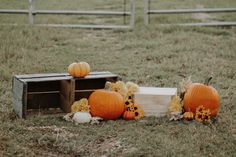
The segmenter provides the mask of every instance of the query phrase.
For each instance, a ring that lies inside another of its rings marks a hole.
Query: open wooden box
[[[140,87],[138,93],[137,91],[134,95],[134,103],[140,105],[144,111],[144,115],[147,116],[154,116],[159,117],[164,116],[167,114],[168,110],[172,97],[177,95],[177,88],[165,88],[147,87]]]
[[[73,102],[82,98],[88,98],[93,91],[97,89],[104,89],[106,81],[115,82],[118,80],[118,76],[109,72],[93,72],[84,78],[75,78],[71,77],[68,73],[63,73],[41,74],[19,75],[15,75],[13,78],[13,108],[19,117],[24,118],[31,114],[40,113],[47,113],[70,112],[70,109]]]

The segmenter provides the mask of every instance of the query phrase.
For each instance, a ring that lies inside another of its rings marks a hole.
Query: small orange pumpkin
[[[203,105],[205,108],[210,110],[211,114],[211,116],[215,116],[217,115],[219,111],[219,107],[220,101],[219,95],[216,89],[211,86],[208,85],[210,80],[212,79],[212,77],[208,79],[205,84],[197,83],[193,83],[188,89],[184,96],[184,110],[187,112],[193,112],[195,115],[196,111],[196,108],[201,105]]]
[[[93,117],[100,117],[104,119],[105,120],[114,120],[120,117],[123,113],[125,109],[124,100],[122,96],[117,92],[111,91],[101,90],[97,90],[91,94],[88,100],[89,101],[90,111]]]
[[[134,120],[135,118],[135,113],[132,111],[131,111],[128,110],[124,112],[123,117],[124,120]]]
[[[191,112],[186,112],[183,114],[183,118],[188,121],[190,121],[194,119],[194,114]]]
[[[90,73],[90,65],[86,62],[80,62],[78,63],[74,63],[70,64],[68,68],[68,72],[71,76],[76,77],[84,77]]]

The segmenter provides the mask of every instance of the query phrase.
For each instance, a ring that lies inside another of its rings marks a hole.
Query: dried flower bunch
[[[210,123],[211,121],[211,113],[209,109],[207,109],[202,105],[200,106],[196,109],[196,112],[195,119],[200,122],[206,122]]]
[[[88,100],[85,98],[80,99],[79,101],[75,101],[71,107],[71,111],[72,113],[79,112],[90,112],[89,103],[88,105]]]
[[[179,96],[174,96],[171,101],[169,108],[169,110],[171,113],[174,112],[181,112],[182,114],[183,106],[181,103],[181,100]]]

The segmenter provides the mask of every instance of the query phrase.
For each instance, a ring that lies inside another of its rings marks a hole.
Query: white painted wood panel
[[[165,88],[147,87],[140,87],[139,91],[134,94],[134,100],[135,104],[139,104],[142,108],[144,110],[145,116],[156,116],[158,117],[163,116],[167,114],[169,105],[172,97],[176,95],[177,93],[177,88]]]

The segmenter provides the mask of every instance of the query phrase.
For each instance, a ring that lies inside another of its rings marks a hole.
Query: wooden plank
[[[23,99],[24,91],[24,83],[19,80],[18,79],[14,77],[13,80],[13,87],[12,91],[13,95],[13,109],[17,115],[21,118],[23,118],[23,113],[24,97]]]
[[[107,78],[117,78],[118,76],[114,74],[110,74],[106,75],[107,74],[103,75],[89,75],[83,78],[73,78],[76,80],[80,80],[93,79],[105,78],[109,79]]]
[[[147,26],[149,23],[149,9],[150,1],[148,0],[144,0],[144,24]]]
[[[236,8],[203,8],[201,9],[181,9],[165,10],[150,10],[149,9],[148,14],[179,14],[194,13],[227,13],[236,12]]]
[[[22,117],[23,113],[23,100],[18,98],[19,97],[14,97],[13,95],[13,109],[16,114],[21,118],[24,118]]]
[[[13,86],[12,84],[12,90],[13,96],[17,97],[22,99],[23,97],[23,85],[24,83],[20,80],[15,77],[13,77],[12,82]]]
[[[47,94],[28,94],[27,97],[27,110],[30,109],[39,109],[37,110],[51,108],[56,108],[60,107],[60,97],[59,93],[49,93]]]
[[[130,16],[131,14],[130,21],[130,27],[133,28],[134,28],[135,24],[135,1],[134,0],[130,0],[130,8],[131,12]]]
[[[179,24],[175,24],[173,25],[184,26],[196,26],[201,27],[205,26],[208,27],[229,27],[236,26],[236,22],[211,22],[209,23],[187,23]],[[165,26],[167,26],[166,24]]]
[[[59,14],[68,15],[96,15],[101,16],[99,15],[106,16],[130,16],[131,14],[131,12],[127,12],[111,11],[88,11],[72,10],[36,10],[32,12],[34,13],[32,14],[57,14],[61,15]]]
[[[65,80],[69,80],[73,77],[48,77],[44,78],[36,78],[22,79],[21,80],[25,82],[47,82],[52,81],[50,82],[56,81]]]
[[[39,74],[33,74],[17,75],[13,76],[20,79],[38,78],[53,77],[68,77],[68,79],[71,79],[71,76],[67,73],[41,73]],[[110,72],[106,71],[101,71],[103,72],[90,72],[88,76],[95,75],[103,75],[105,74],[107,75],[111,74],[109,75],[115,75]]]
[[[62,82],[61,80],[60,96],[60,102],[62,110],[67,113],[71,112],[71,106],[73,103],[75,99],[75,81],[73,80],[63,80]]]
[[[18,75],[13,76],[16,77],[20,79],[36,78],[53,77],[64,77],[71,76],[67,73],[42,73],[38,74],[32,74]]]
[[[23,110],[22,114],[22,118],[26,118],[27,114],[27,112],[26,114],[28,102],[27,97],[27,89],[28,87],[26,83],[24,83],[23,92],[23,96],[22,103],[23,101],[22,112]]]
[[[27,82],[37,82],[52,81],[64,80],[68,80],[72,79],[73,77],[69,76],[65,77],[47,77],[43,78],[45,77],[33,78],[27,78],[21,79],[22,81]],[[106,78],[117,77],[117,75],[111,74],[105,74],[103,75],[89,75],[83,78],[74,78],[75,79],[79,80],[90,79]]]
[[[32,26],[41,27],[47,27],[64,28],[74,28],[91,29],[132,29],[133,27],[129,25],[92,25],[80,24],[82,25],[78,24],[35,24]],[[8,23],[0,23],[1,26],[10,26],[8,25],[15,26],[29,26],[25,24]]]
[[[34,24],[34,14],[33,13],[35,9],[35,0],[29,0],[29,24],[32,25]]]
[[[40,92],[28,92],[28,95],[35,95],[40,94],[38,95],[43,94],[53,94],[60,93],[60,91],[44,91]]]
[[[29,10],[21,10],[7,9],[0,9],[0,13],[3,14],[29,14]]]
[[[134,94],[137,95],[155,95],[153,96],[160,95],[175,95],[177,90],[177,88],[164,88],[148,87],[140,87],[139,90],[140,91]]]
[[[33,26],[44,27],[51,27],[66,28],[77,28],[92,29],[129,29],[133,28],[131,26],[121,25],[87,25],[83,24],[85,25],[81,24],[36,24]]]

